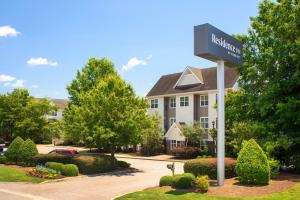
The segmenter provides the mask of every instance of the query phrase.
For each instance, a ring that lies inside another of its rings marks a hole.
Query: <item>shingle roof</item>
[[[59,108],[63,110],[64,109],[68,106],[68,100],[64,99],[58,99],[46,98],[55,105],[57,105]],[[42,99],[44,98],[35,98],[38,100]]]
[[[179,93],[192,92],[211,90],[217,89],[217,69],[216,67],[200,69],[199,68],[189,67],[197,77],[202,76],[202,77],[204,84],[191,85],[187,87],[174,87],[177,81],[180,77],[182,73],[182,72],[162,76],[148,93],[147,96],[153,96],[173,94]],[[236,82],[239,76],[237,71],[233,68],[225,67],[225,88],[232,88]]]

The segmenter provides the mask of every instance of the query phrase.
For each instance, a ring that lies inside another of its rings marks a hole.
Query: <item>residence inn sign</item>
[[[215,62],[219,60],[224,60],[226,66],[234,66],[239,65],[243,62],[242,51],[242,43],[220,30],[207,23],[194,27],[194,53],[195,55]]]

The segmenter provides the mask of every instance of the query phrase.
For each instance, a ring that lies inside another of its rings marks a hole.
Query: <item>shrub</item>
[[[115,169],[116,167],[116,159],[111,157],[112,156],[97,156],[81,155],[77,155],[79,156],[74,156],[72,159],[72,164],[76,164],[78,166],[80,173],[85,174],[90,174],[101,173],[111,171]]]
[[[62,175],[67,176],[78,176],[79,172],[78,167],[76,165],[72,164],[65,164],[62,166],[61,173]]]
[[[25,164],[28,165],[32,165],[33,163],[33,157],[37,155],[38,153],[38,149],[37,151],[36,145],[32,140],[28,139],[24,142],[23,142],[21,146],[19,152],[20,150],[20,161]]]
[[[91,174],[107,172],[116,169],[117,165],[116,166],[117,162],[116,159],[111,157],[112,156],[102,156],[82,155],[68,156],[57,154],[40,154],[34,157],[34,159],[36,164],[44,164],[48,162],[56,162],[66,164],[74,164],[78,167],[81,174]]]
[[[279,161],[274,159],[270,159],[269,162],[270,170],[270,174],[271,178],[274,178],[278,176],[280,168],[280,163]]]
[[[193,174],[189,173],[185,173],[183,174],[175,175],[173,179],[172,186],[173,187],[177,189],[187,189],[193,187],[195,179],[195,176]]]
[[[57,171],[60,171],[61,173],[64,164],[56,162],[49,162],[45,163],[45,166],[49,168],[53,169]]]
[[[35,164],[44,164],[48,162],[57,162],[67,164],[72,162],[72,158],[71,156],[67,156],[58,154],[40,154],[36,155],[33,159]]]
[[[165,186],[172,186],[173,180],[173,176],[164,176],[160,178],[159,185],[160,187]]]
[[[0,156],[0,164],[6,164],[7,160],[6,156]]]
[[[121,168],[130,168],[130,163],[128,163],[124,161],[119,161],[119,159],[117,162],[117,166]]]
[[[293,167],[294,172],[299,173],[300,173],[300,154],[294,153],[294,155],[292,155],[291,160],[291,164]]]
[[[254,139],[252,139],[248,141],[243,143],[241,151],[239,153],[236,166],[236,171],[238,176],[241,183],[252,184],[267,184],[269,183],[270,175],[270,168],[268,160],[266,155],[261,148],[256,142]]]
[[[195,184],[196,192],[206,193],[207,192],[209,187],[208,176],[200,176],[195,179]]]
[[[217,177],[217,159],[215,158],[202,158],[198,159],[195,159],[185,162],[184,167],[184,172],[193,174],[196,176],[202,176],[207,175],[211,179],[216,179]],[[233,159],[229,158],[225,158],[225,174],[226,178],[231,178],[236,176],[235,169],[236,161]]]
[[[172,148],[171,152],[175,157],[184,158],[195,158],[199,153],[197,148],[191,147],[174,147],[176,148]]]
[[[8,162],[12,162],[17,163],[20,161],[20,148],[22,145],[24,141],[21,137],[20,138],[19,136],[15,138],[9,146],[6,152],[5,151],[5,155],[6,157]]]

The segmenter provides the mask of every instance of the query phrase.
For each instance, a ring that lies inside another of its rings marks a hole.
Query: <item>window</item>
[[[200,105],[201,107],[205,107],[208,106],[208,95],[201,95],[200,98]]]
[[[189,97],[187,96],[183,97],[180,97],[180,105],[181,107],[188,106],[189,106]]]
[[[181,147],[181,141],[177,141],[177,147]]]
[[[158,99],[151,99],[150,103],[150,107],[153,108],[158,108]]]
[[[200,124],[202,128],[206,129],[210,128],[208,126],[208,117],[201,117],[200,120]]]
[[[177,141],[175,140],[171,140],[171,149],[175,147],[176,147],[177,143]]]
[[[170,100],[170,108],[176,108],[176,98],[175,97],[171,97]]]
[[[170,117],[169,120],[169,126],[170,128],[173,124],[174,123],[176,122],[176,118],[174,117]]]

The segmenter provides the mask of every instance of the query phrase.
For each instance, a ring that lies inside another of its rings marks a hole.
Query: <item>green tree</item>
[[[190,143],[193,147],[199,147],[201,140],[203,140],[205,131],[204,130],[199,122],[195,121],[189,125],[184,125],[182,126],[183,132],[183,134],[186,138],[186,145]]]
[[[80,95],[88,91],[93,87],[95,86],[97,82],[105,77],[110,74],[117,74],[114,67],[114,64],[107,59],[104,58],[100,59],[95,58],[91,58],[87,61],[89,62],[84,66],[82,70],[78,70],[75,79],[73,79],[71,83],[67,88],[70,98],[70,104],[80,105]]]
[[[45,140],[51,140],[51,134],[50,129],[51,123],[48,121],[46,116],[56,110],[57,110],[57,107],[52,105],[47,99],[36,99],[30,95],[26,89],[15,89],[13,92],[2,95],[0,95],[0,133],[4,140],[10,141],[14,138],[18,136],[26,139],[29,138],[37,142],[41,142]]]
[[[84,84],[76,89],[76,93],[68,88],[71,98],[70,97],[71,102],[69,106],[64,112],[64,120],[65,124],[66,138],[75,143],[87,143],[86,139],[92,136],[95,143],[98,148],[109,148],[112,156],[114,156],[116,147],[125,146],[133,142],[137,142],[137,139],[141,133],[144,121],[147,117],[147,104],[146,100],[137,96],[136,95],[132,87],[123,80],[120,77],[115,71],[112,63],[105,59],[90,59],[88,64],[77,75],[75,79],[72,83]],[[78,75],[79,74],[84,74],[84,77],[92,77],[93,82],[90,82]],[[98,69],[103,67],[105,69]]]
[[[164,131],[163,133],[163,129],[161,126],[161,117],[157,114],[153,115],[151,115],[147,117],[147,118],[144,122],[145,127],[143,129],[142,127],[141,141],[142,147],[141,151],[144,155],[151,156],[149,155],[154,155],[160,151],[161,150],[163,138],[162,138]]]
[[[226,100],[226,113],[227,135],[236,134],[231,130],[233,123],[251,123],[246,127],[253,126],[252,131],[258,124],[264,128],[259,128],[260,134],[252,133],[265,150],[266,148],[265,144],[269,145],[271,141],[279,148],[269,148],[274,150],[279,149],[282,151],[291,151],[288,149],[296,149],[300,155],[300,137],[299,133],[300,125],[300,64],[300,6],[298,1],[294,0],[282,0],[277,2],[268,0],[264,0],[259,5],[259,9],[258,16],[251,18],[251,26],[247,36],[238,36],[244,43],[244,63],[239,68],[240,76],[239,85],[242,89],[238,92],[229,94]],[[293,150],[292,154],[298,153]],[[260,140],[263,136],[265,140]],[[281,159],[286,156],[285,154]]]

